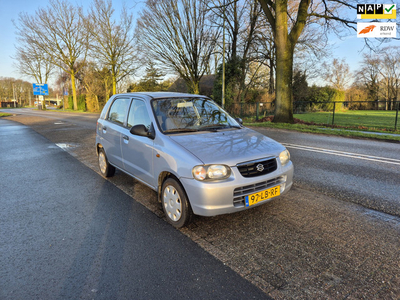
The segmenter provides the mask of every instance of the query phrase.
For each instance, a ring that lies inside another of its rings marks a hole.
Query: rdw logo
[[[374,22],[370,23],[357,23],[357,37],[366,38],[396,38],[396,34],[397,32],[396,27],[396,23],[378,22]]]

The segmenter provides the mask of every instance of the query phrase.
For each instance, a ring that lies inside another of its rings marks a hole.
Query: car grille
[[[245,197],[251,194],[262,191],[286,182],[286,176],[282,176],[266,181],[260,182],[253,184],[240,187],[235,189],[233,197],[234,195],[233,203],[235,207],[244,207],[245,205]]]
[[[277,168],[277,163],[276,158],[269,158],[269,159],[254,161],[238,164],[237,167],[242,176],[246,178],[259,176],[267,174],[274,172]]]

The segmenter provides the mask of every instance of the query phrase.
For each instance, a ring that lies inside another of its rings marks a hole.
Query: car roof
[[[170,98],[179,97],[187,97],[185,98],[192,97],[190,98],[197,97],[205,97],[207,96],[191,94],[187,93],[169,92],[133,92],[131,93],[117,94],[113,96],[127,95],[130,96],[146,96],[152,99]]]

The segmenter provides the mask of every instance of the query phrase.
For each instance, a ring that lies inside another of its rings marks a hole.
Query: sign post
[[[45,104],[44,97],[42,96],[49,95],[48,88],[48,84],[38,83],[33,83],[33,94],[39,96],[41,96],[42,99],[40,99],[42,102],[42,104],[40,108],[38,104],[38,109],[42,109],[44,107],[45,110]]]

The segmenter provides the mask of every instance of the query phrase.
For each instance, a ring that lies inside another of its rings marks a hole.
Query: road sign
[[[33,83],[33,94],[36,95],[49,95],[48,90],[48,84],[45,84]]]

